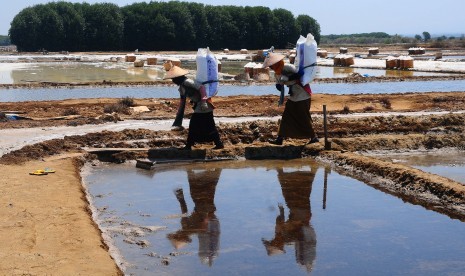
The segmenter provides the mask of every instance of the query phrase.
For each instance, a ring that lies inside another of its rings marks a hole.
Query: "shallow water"
[[[132,63],[120,62],[76,62],[70,61],[66,62],[17,63],[0,63],[0,83],[5,84],[17,84],[31,82],[41,82],[41,81],[66,83],[93,82],[109,81],[120,82],[130,81],[134,82],[141,81],[150,81],[163,79],[165,73],[161,65],[155,66],[146,66],[139,68],[134,67]],[[353,73],[370,76],[426,76],[451,75],[446,73],[405,71],[372,69],[354,68],[326,67],[318,66],[316,78],[344,78]],[[221,71],[231,75],[236,75],[244,72],[244,65],[250,61],[223,61]],[[184,61],[182,65],[185,69],[196,70],[196,63]]]
[[[161,80],[164,76],[164,72],[161,66],[146,66],[141,68],[137,68],[128,63],[92,62],[48,62],[44,63],[30,63],[0,64],[0,83],[9,84],[17,84],[31,82],[52,82],[65,83],[100,82],[104,81],[125,82],[129,82]]]
[[[175,98],[180,97],[176,87],[172,86],[165,87],[102,87],[90,88],[80,87],[58,88],[18,89],[0,89],[0,102],[38,101],[49,100],[78,99],[81,98],[122,98],[126,97],[143,98]],[[315,83],[311,85],[312,89],[315,94],[321,93],[338,95],[343,94],[371,94],[394,93],[425,92],[444,92],[465,91],[465,80],[458,80],[452,81],[424,81],[402,82],[364,83]],[[255,96],[260,95],[279,94],[273,85],[252,85],[248,86],[242,85],[220,85],[218,96],[249,95]]]
[[[449,56],[443,55],[442,60],[465,60],[465,56],[461,55],[451,55]]]
[[[465,253],[465,224],[383,193],[358,181],[338,174],[312,160],[300,159],[291,161],[242,161],[160,166],[152,171],[137,169],[132,165],[104,165],[90,168],[84,179],[93,197],[93,202],[100,211],[98,218],[101,227],[113,237],[115,244],[128,263],[127,274],[145,275],[304,275],[310,272],[315,275],[432,275],[462,273],[465,269],[465,262],[462,257]],[[151,233],[141,227],[160,226],[165,227]]]
[[[408,153],[396,155],[389,154],[382,157],[388,159],[394,162],[403,164],[417,168],[424,171],[446,177],[459,182],[465,185],[465,151],[457,151],[449,152],[438,151],[440,152],[418,153]]]

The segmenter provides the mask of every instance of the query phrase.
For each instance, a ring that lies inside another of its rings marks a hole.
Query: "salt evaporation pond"
[[[383,159],[388,159],[394,162],[417,168],[424,171],[446,177],[461,183],[465,185],[465,151],[439,151],[435,152],[406,153],[395,155],[390,154],[388,155],[383,155]]]
[[[77,87],[61,88],[13,89],[0,89],[0,102],[40,101],[49,100],[57,100],[87,98],[121,98],[125,97],[144,98],[175,98],[179,97],[176,86],[168,86],[166,87],[97,87],[93,88]],[[312,89],[316,94],[320,93],[340,95],[343,94],[372,94],[422,92],[444,92],[465,91],[465,80],[428,81],[365,83],[316,83],[312,84]],[[221,85],[218,96],[251,95],[256,96],[260,95],[279,94],[273,85]]]
[[[150,171],[135,168],[134,164],[88,166],[83,178],[92,196],[93,205],[99,210],[97,219],[101,228],[112,237],[114,243],[127,263],[127,274],[138,275],[305,275],[310,272],[315,275],[434,275],[459,274],[465,272],[465,224],[459,221],[404,201],[375,189],[361,182],[339,174],[309,158],[290,161],[226,161],[214,163],[172,164]]]
[[[153,81],[163,79],[165,72],[161,65],[156,66],[134,67],[133,63],[117,62],[72,62],[68,62],[0,63],[0,83],[5,84],[17,84],[31,82],[39,82],[43,81],[67,83],[80,82],[100,82],[104,80],[108,81],[121,82]],[[343,67],[334,67],[318,66],[316,78],[344,78],[354,73],[372,76],[395,76],[399,77],[416,76],[443,76],[454,75],[449,73],[431,72],[390,70],[355,68]],[[236,75],[244,72],[244,65],[249,61],[223,61],[222,66],[222,73]],[[196,70],[196,62],[183,62],[182,66],[187,69]]]

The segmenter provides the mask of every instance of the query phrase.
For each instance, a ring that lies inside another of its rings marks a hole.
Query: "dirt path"
[[[166,131],[170,130],[173,120],[127,120],[114,123],[108,123],[91,125],[85,125],[77,127],[65,126],[39,127],[29,128],[0,129],[0,157],[12,151],[17,150],[25,146],[53,139],[60,139],[66,136],[79,135],[84,135],[88,133],[108,131],[121,131],[125,129],[138,129],[140,128],[154,131],[158,131],[162,130]],[[241,117],[235,118],[217,117],[215,119],[217,123],[232,123],[265,120],[277,121],[279,117]],[[187,128],[189,124],[189,120],[187,119],[183,121],[183,126]]]
[[[0,184],[0,275],[121,275],[119,270],[109,255],[100,235],[87,210],[88,204],[84,197],[79,175],[72,158],[56,158],[43,161],[31,161],[21,165],[0,165],[0,169],[3,173]],[[29,172],[46,167],[54,168],[57,172],[43,176],[30,176]]]

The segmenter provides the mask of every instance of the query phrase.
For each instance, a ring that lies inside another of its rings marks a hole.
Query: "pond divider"
[[[448,215],[451,217],[465,221],[465,186],[460,183],[444,177],[422,171],[418,169],[407,166],[349,152],[337,151],[321,151],[320,158],[324,161],[328,161],[335,165],[335,168],[349,172],[351,177],[360,177],[364,182],[400,197],[404,200],[412,203],[421,205],[428,209],[431,209]]]

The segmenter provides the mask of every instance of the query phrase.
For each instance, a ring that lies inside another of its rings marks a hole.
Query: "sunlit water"
[[[446,177],[459,182],[465,185],[465,151],[448,152],[438,151],[440,152],[420,153],[413,153],[394,155],[391,154],[387,155],[383,155],[383,157],[397,163],[400,163],[420,169],[424,171]]]
[[[22,89],[0,89],[0,102],[38,101],[47,100],[56,100],[86,98],[121,98],[125,97],[144,98],[175,98],[180,97],[176,87],[172,86],[165,87],[106,87],[86,88],[80,87],[72,88],[54,88]],[[457,80],[453,81],[424,81],[402,82],[364,83],[315,83],[311,85],[312,89],[315,94],[321,93],[338,95],[345,94],[371,94],[421,92],[442,92],[465,91],[465,80]],[[274,85],[221,85],[217,96],[251,95],[256,96],[273,94],[278,95],[279,92],[275,89]]]
[[[99,209],[98,218],[100,227],[111,236],[127,263],[127,274],[147,275],[307,275],[430,275],[461,274],[465,269],[465,235],[465,224],[419,206],[412,205],[348,177],[339,174],[311,160],[304,159],[291,161],[242,161],[177,165],[165,165],[151,171],[137,169],[132,165],[104,165],[90,168],[84,179],[93,198],[93,204]],[[154,232],[139,230],[156,226],[164,227]]]
[[[448,56],[444,55],[442,56],[442,60],[465,60],[465,56],[461,55],[452,55]]]
[[[17,84],[31,82],[48,82],[71,83],[94,82],[110,81],[117,82],[126,82],[151,81],[163,79],[165,71],[161,65],[154,66],[134,67],[133,63],[119,62],[84,62],[63,61],[59,62],[7,63],[0,63],[0,83],[7,84]],[[425,76],[452,75],[445,73],[389,70],[354,68],[328,67],[318,66],[316,78],[344,78],[354,73],[356,73],[367,76],[395,76],[399,77],[416,76]],[[232,75],[236,75],[244,72],[244,66],[249,61],[224,61],[221,65],[221,72]],[[186,62],[181,63],[185,69],[196,70],[196,66],[195,62]]]

